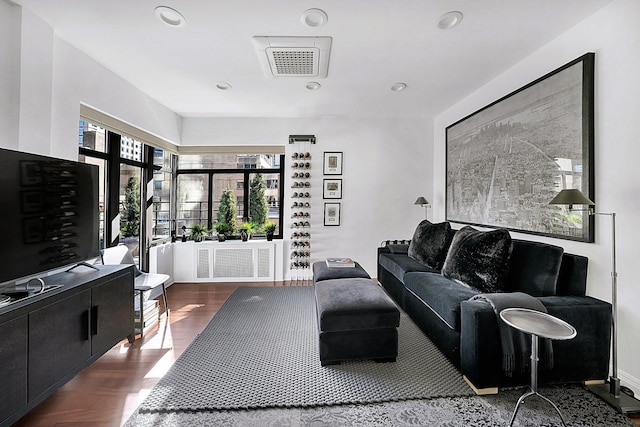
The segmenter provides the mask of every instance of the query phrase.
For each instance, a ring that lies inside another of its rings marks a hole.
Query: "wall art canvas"
[[[593,144],[594,132],[594,53],[588,53],[449,126],[446,130],[446,219],[453,222],[497,228],[505,228],[515,231],[593,243],[594,229],[593,218],[586,213],[548,204],[561,189],[577,188],[594,201]]]

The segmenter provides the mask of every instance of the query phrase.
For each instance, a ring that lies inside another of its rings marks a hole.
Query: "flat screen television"
[[[0,284],[14,281],[85,261],[99,256],[99,225],[98,166],[0,148]]]

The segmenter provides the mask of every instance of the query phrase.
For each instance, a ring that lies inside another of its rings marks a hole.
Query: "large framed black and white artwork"
[[[588,53],[475,112],[446,128],[446,219],[453,222],[497,228],[506,228],[514,231],[587,242],[594,242],[594,219],[586,212],[548,204],[561,189],[577,188],[594,201],[594,53]]]

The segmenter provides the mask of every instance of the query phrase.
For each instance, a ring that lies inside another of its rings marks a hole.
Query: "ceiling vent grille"
[[[331,37],[254,37],[253,41],[258,51],[258,56],[266,76],[270,78],[279,77],[303,77],[326,78],[328,73],[328,67],[331,42]]]

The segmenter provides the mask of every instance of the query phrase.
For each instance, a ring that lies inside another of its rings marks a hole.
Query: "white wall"
[[[445,128],[456,121],[587,52],[596,52],[595,180],[597,211],[617,213],[618,309],[618,324],[619,376],[624,384],[633,388],[636,393],[640,393],[640,307],[640,287],[638,283],[638,243],[640,239],[640,200],[637,184],[640,180],[640,169],[637,164],[640,154],[640,81],[637,74],[640,69],[640,28],[637,24],[637,18],[640,14],[640,3],[635,0],[618,0],[595,14],[436,117],[434,124],[434,215],[441,220],[445,218]],[[564,247],[567,252],[589,256],[588,294],[611,302],[611,225],[609,217],[596,217],[596,243],[590,244],[513,233],[514,237],[547,242]]]
[[[181,134],[181,117],[160,104],[56,36],[52,28],[28,10],[0,0],[0,53],[3,59],[0,63],[0,123],[3,135],[0,147],[10,148],[62,158],[77,159],[78,123],[81,103],[85,104],[168,141],[179,143]]]
[[[183,145],[286,145],[286,167],[290,168],[292,152],[312,152],[311,188],[312,262],[332,256],[350,257],[358,261],[372,276],[376,276],[376,247],[385,239],[410,238],[418,222],[424,218],[424,208],[412,205],[419,195],[431,198],[432,178],[432,128],[429,120],[397,119],[343,119],[337,118],[315,119],[250,119],[246,118],[216,119],[185,118],[183,122]],[[343,152],[343,175],[323,178],[341,178],[343,182],[343,200],[322,200],[323,175],[322,170],[323,154],[326,150]],[[323,211],[325,201],[341,202],[341,223],[340,227],[324,226]],[[285,237],[290,237],[292,218],[292,188],[285,188]],[[314,145],[297,144],[288,145],[289,134],[314,134],[318,143]],[[285,244],[285,259],[289,252]],[[287,180],[292,172],[287,169]]]
[[[18,106],[20,79],[20,32],[21,8],[8,3],[4,0],[0,0],[0,44],[0,92],[0,128],[2,135],[0,139],[0,145],[13,149],[18,149],[18,136],[19,110]]]
[[[51,132],[52,85],[53,49],[53,29],[47,24],[27,9],[23,9],[21,27],[20,82],[19,144],[19,150],[24,151],[45,154],[50,154],[51,150],[42,142],[49,140]]]
[[[182,145],[287,145],[287,159],[295,148],[288,144],[288,134],[316,134],[319,143],[310,149],[313,153],[313,261],[330,256],[349,256],[359,261],[373,277],[376,273],[376,248],[382,239],[410,237],[417,223],[423,218],[424,210],[412,204],[419,195],[431,198],[432,130],[430,120],[354,120],[335,118],[319,120],[275,119],[183,119],[142,93],[137,89],[56,36],[48,25],[29,12],[0,0],[3,26],[0,33],[12,42],[1,52],[14,53],[0,68],[1,77],[6,77],[11,84],[2,86],[2,95],[11,93],[17,83],[21,89],[15,98],[2,98],[2,120],[15,128],[17,143],[12,139],[0,141],[0,146],[71,159],[77,158],[77,132],[80,104],[85,104],[145,131]],[[343,151],[344,155],[342,222],[340,227],[323,227],[322,176],[322,151]],[[285,199],[286,227],[291,224],[291,189],[287,187]],[[11,111],[20,116],[19,128]],[[33,83],[40,93],[27,86],[27,82]],[[30,58],[21,60],[27,54]]]

